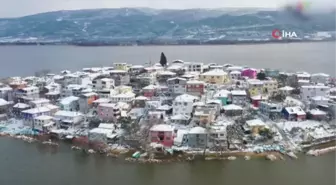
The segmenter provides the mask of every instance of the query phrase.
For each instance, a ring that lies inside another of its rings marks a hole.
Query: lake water
[[[125,62],[135,64],[144,64],[149,61],[158,62],[160,57],[160,53],[164,52],[169,61],[176,59],[181,59],[185,61],[191,61],[207,63],[215,63],[222,64],[229,63],[259,68],[272,68],[290,71],[297,71],[301,70],[309,72],[323,72],[335,76],[335,42],[322,42],[318,43],[301,43],[279,44],[241,45],[201,46],[145,46],[123,47],[87,47],[65,46],[0,46],[0,77],[33,75],[36,71],[44,69],[49,69],[54,72],[58,72],[63,69],[78,70],[84,67],[112,66],[114,62]]]
[[[0,146],[1,150],[0,155],[0,185],[91,185],[95,184],[100,185],[204,185],[271,185],[335,185],[335,152],[318,157],[300,156],[299,160],[290,160],[270,162],[263,159],[258,159],[247,161],[240,159],[233,161],[205,161],[163,164],[139,164],[129,163],[106,157],[93,155],[89,156],[85,155],[80,152],[71,150],[69,145],[61,145],[58,150],[50,150],[38,144],[31,144],[9,138],[2,137],[0,140]]]

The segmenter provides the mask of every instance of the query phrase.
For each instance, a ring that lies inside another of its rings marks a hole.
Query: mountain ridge
[[[81,43],[102,42],[106,43],[113,42],[119,42],[148,43],[152,42],[173,43],[190,40],[194,41],[205,42],[216,40],[234,41],[245,40],[271,40],[271,32],[274,28],[297,32],[301,39],[308,39],[318,32],[328,32],[329,36],[327,38],[334,38],[335,26],[335,18],[333,14],[323,13],[311,15],[310,20],[303,20],[291,13],[293,12],[265,9],[252,8],[244,9],[186,9],[182,10],[176,9],[127,8],[116,8],[112,9],[63,10],[36,14],[15,18],[8,18],[0,19],[0,43],[12,43],[19,42],[28,43],[32,42],[41,43]]]

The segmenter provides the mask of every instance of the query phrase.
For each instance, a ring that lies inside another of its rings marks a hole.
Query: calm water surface
[[[202,161],[191,163],[157,164],[132,164],[101,156],[87,156],[75,151],[71,151],[70,146],[60,146],[59,151],[47,149],[37,144],[29,144],[22,141],[9,138],[0,138],[0,146],[1,150],[0,155],[0,185],[91,185],[95,184],[100,185],[205,185],[272,185],[335,185],[335,153],[331,153],[320,157],[313,157],[303,156],[296,160],[291,160],[271,162],[262,159],[246,161],[242,160],[230,161]]]
[[[86,67],[101,66],[110,66],[115,62],[124,62],[136,64],[144,64],[149,61],[155,62],[159,61],[160,53],[164,52],[169,60],[180,59],[187,61],[192,61],[208,63],[214,62],[220,64],[230,63],[240,65],[245,65],[258,68],[274,68],[289,71],[294,71],[303,70],[309,72],[322,72],[335,75],[335,42],[324,42],[322,43],[302,43],[280,44],[241,45],[205,46],[150,46],[128,47],[86,47],[64,46],[0,46],[0,62],[1,66],[0,71],[0,77],[20,75],[31,75],[35,72],[42,69],[49,69],[55,72],[65,69],[76,70]]]

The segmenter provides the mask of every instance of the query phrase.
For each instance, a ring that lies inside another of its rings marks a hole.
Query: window
[[[184,102],[184,106],[187,106],[187,102]]]

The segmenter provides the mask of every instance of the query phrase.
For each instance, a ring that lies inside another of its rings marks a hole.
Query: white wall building
[[[235,90],[231,91],[231,95],[233,97],[231,98],[232,104],[240,105],[244,105],[247,101],[247,95],[246,91],[242,90]]]
[[[48,131],[50,127],[54,126],[55,122],[54,124],[53,118],[52,116],[44,115],[40,115],[42,116],[35,117],[34,120],[34,129],[41,131]]]
[[[301,80],[308,80],[309,81],[311,77],[311,75],[309,73],[305,72],[298,72],[296,75],[298,81]]]
[[[20,89],[19,89],[15,92],[15,96],[18,98],[25,97],[33,99],[35,99],[39,98],[39,88],[35,86],[29,86],[31,87],[27,87]]]
[[[272,95],[274,93],[278,92],[279,88],[278,90],[278,82],[275,80],[265,80],[263,85],[264,91],[267,91],[267,94]]]
[[[50,103],[50,100],[43,98],[35,100],[34,100],[30,102],[30,106],[33,108],[40,107],[44,106]]]
[[[194,101],[198,99],[197,97],[190,95],[186,94],[182,94],[184,95],[177,96],[174,101],[173,104],[173,115],[183,114],[184,115],[191,116],[192,110],[193,112],[193,105]]]
[[[311,82],[316,83],[320,83],[324,84],[327,83],[328,79],[329,81],[330,76],[328,74],[322,73],[315,73],[317,74],[312,74],[311,77]]]
[[[4,99],[8,101],[12,101],[13,99],[13,89],[10,87],[1,87],[0,90],[0,98]]]
[[[67,128],[74,127],[74,126],[79,124],[80,122],[84,120],[84,115],[78,112],[64,111],[59,111],[54,114],[54,119],[56,122],[56,124],[58,128]]]
[[[233,80],[237,80],[241,78],[241,71],[231,71],[229,74],[230,78]]]
[[[76,84],[72,84],[68,85],[62,89],[61,96],[64,97],[73,96],[77,96],[82,92],[80,91],[84,88],[80,85]]]
[[[187,80],[183,78],[175,77],[173,78],[171,78],[167,80],[167,85],[170,93],[174,94],[175,95],[182,94],[186,93],[186,88]]]
[[[79,97],[71,96],[67,97],[66,97],[62,99],[61,98],[60,105],[61,109],[65,111],[78,111],[79,109]]]
[[[310,99],[313,97],[320,96],[327,97],[330,88],[328,86],[320,85],[311,85],[309,86],[302,86],[300,90],[301,99],[304,101],[312,100]]]
[[[128,93],[122,93],[115,95],[111,96],[110,98],[112,103],[123,102],[132,102],[135,98],[135,94],[131,92],[126,92]]]
[[[92,85],[93,83],[92,87],[97,90],[113,89],[114,87],[114,80],[109,78],[100,78],[102,79],[97,79],[92,81]]]
[[[187,69],[187,71],[192,72],[196,71],[197,72],[203,73],[204,69],[204,64],[202,63],[194,63],[193,62],[185,64]]]

